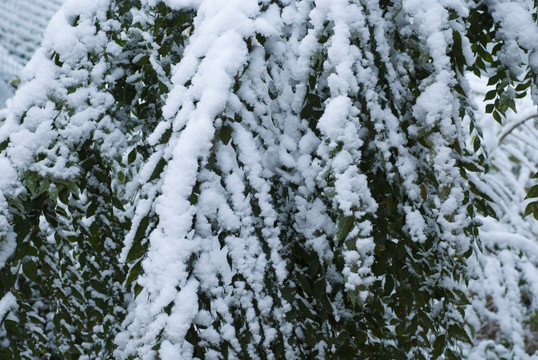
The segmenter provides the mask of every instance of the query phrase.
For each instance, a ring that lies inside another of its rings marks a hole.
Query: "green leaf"
[[[16,88],[21,84],[21,80],[19,76],[16,76],[15,79],[14,79],[10,81],[10,85],[11,85]]]
[[[456,355],[451,349],[447,349],[446,354],[446,359],[449,360],[460,360],[461,358],[461,357]]]
[[[8,360],[9,359],[13,359],[13,352],[12,354],[11,350],[6,347],[0,347],[0,358]]]
[[[477,152],[479,149],[481,145],[480,139],[477,137],[475,137],[473,144],[474,151]]]
[[[463,163],[463,167],[467,170],[471,172],[480,172],[481,170],[475,163],[471,162],[467,163]],[[475,143],[476,145],[476,142]]]
[[[496,121],[500,124],[502,124],[502,120],[500,115],[499,112],[495,111],[492,115],[495,121]]]
[[[98,203],[96,202],[91,202],[87,209],[86,214],[87,217],[91,217],[91,216],[95,215],[96,212],[98,208]]]
[[[143,260],[139,260],[131,269],[128,275],[125,285],[125,287],[129,287],[139,276],[143,272],[142,261]]]
[[[503,43],[504,42],[499,42],[494,46],[493,47],[491,53],[494,54],[495,54],[502,49]]]
[[[159,142],[161,144],[166,144],[170,139],[173,131],[171,126],[168,127],[168,128],[163,134]]]
[[[36,192],[39,175],[37,173],[33,172],[27,172],[24,176],[24,180],[26,187],[29,191],[32,196],[35,195]]]
[[[139,240],[134,242],[129,251],[126,260],[127,264],[128,263],[138,259],[146,253],[148,246],[148,241],[144,242]]]
[[[518,84],[515,88],[516,91],[518,92],[526,90],[531,84],[531,81],[528,81],[528,82],[520,84]]]
[[[135,87],[131,85],[126,84],[123,90],[123,97],[125,101],[127,104],[131,104],[132,102],[135,98],[137,94],[137,91]],[[137,107],[133,107],[133,112],[136,108]]]
[[[491,77],[490,77],[488,81],[487,86],[495,85],[498,82],[499,78],[499,77],[495,75]]]
[[[490,53],[486,51],[482,54],[482,56],[484,60],[485,61],[491,63],[493,63],[493,59]]]
[[[143,289],[144,288],[140,285],[138,284],[135,284],[134,289],[135,299],[138,296]]]
[[[308,278],[300,273],[297,274],[297,279],[298,279],[301,286],[300,288],[307,294],[311,297],[313,294],[313,290],[311,286]]]
[[[161,174],[167,162],[165,159],[161,158],[156,165],[155,168],[150,177],[148,180],[148,182],[150,182],[158,178]]]
[[[486,101],[494,99],[497,93],[497,91],[495,90],[491,90],[487,92],[485,96],[484,101]]]
[[[420,187],[420,193],[423,200],[424,201],[426,201],[428,194],[426,186],[423,184],[421,184]]]
[[[144,247],[141,241],[145,238],[145,233],[149,225],[149,215],[146,215],[140,222],[136,231],[132,246],[129,251],[126,260],[127,264],[128,263],[138,259],[144,254],[147,247],[147,243]]]
[[[394,289],[394,281],[392,276],[391,275],[387,275],[385,278],[384,291],[385,295],[389,295],[391,294],[393,289]]]
[[[443,353],[445,346],[446,341],[446,337],[443,333],[442,335],[437,336],[433,344],[432,359],[437,359]]]
[[[36,195],[37,197],[49,191],[50,186],[50,182],[47,178],[43,178],[40,183],[39,188]]]
[[[128,155],[128,162],[129,164],[133,163],[136,159],[137,155],[136,148],[135,148],[131,150],[131,151]]]
[[[23,271],[26,276],[31,280],[35,282],[37,282],[37,266],[35,262],[31,260],[27,261],[23,264]]]
[[[538,184],[533,186],[528,190],[526,197],[525,198],[525,199],[534,198],[538,197]]]
[[[10,289],[15,281],[15,276],[11,273],[9,269],[3,269],[1,270],[0,275],[1,283],[5,290]]]
[[[397,205],[391,197],[387,197],[385,201],[386,206],[389,211],[393,212],[397,210]]]
[[[57,53],[55,53],[54,60],[55,65],[59,66],[57,67],[61,67],[63,66],[63,62],[60,59],[60,55]]]
[[[470,344],[472,344],[472,341],[465,330],[460,326],[458,325],[451,325],[448,329],[448,333],[451,337],[463,342]]]
[[[112,196],[112,203],[114,207],[118,209],[123,211],[125,210],[122,203],[121,202],[116,196]]]
[[[419,136],[417,140],[418,140],[420,144],[429,149],[433,147],[433,143],[430,138],[431,137],[425,136]]]
[[[149,56],[147,55],[140,55],[142,56],[137,56],[133,59],[133,63],[136,65],[141,67],[149,62]]]
[[[321,108],[322,106],[320,97],[318,95],[311,93],[312,94],[308,94],[307,97],[308,101],[313,108]]]
[[[524,217],[530,215],[531,213],[535,214],[535,218],[537,213],[538,215],[538,201],[534,201],[536,202],[532,202],[527,205],[524,212]]]
[[[26,242],[22,242],[24,243],[19,244],[16,249],[15,254],[14,260],[21,260],[28,254],[30,247],[30,245]]]
[[[470,302],[468,296],[462,291],[458,289],[454,289],[453,292],[455,296],[456,296],[458,300],[457,301],[458,305],[466,305],[470,304]],[[471,246],[469,250],[473,251]]]
[[[9,139],[6,140],[0,143],[0,152],[4,151],[8,146],[9,144]]]
[[[12,334],[16,335],[20,334],[19,325],[17,321],[7,319],[5,320],[4,321],[4,325],[7,332]]]
[[[290,288],[287,286],[285,286],[280,290],[283,298],[287,301],[291,303],[294,300],[296,292],[295,289]]]
[[[432,321],[428,315],[424,311],[420,311],[419,314],[420,319],[421,321],[421,325],[424,329],[426,331],[430,331],[434,329],[434,326]]]
[[[312,111],[312,107],[307,103],[303,108],[300,114],[301,119],[308,119],[312,116],[313,112]]]
[[[225,125],[221,127],[219,132],[218,135],[219,139],[226,145],[228,144],[231,139],[232,135],[233,129],[230,125]]]
[[[354,224],[354,218],[351,216],[346,217],[342,214],[339,219],[337,238],[336,244],[338,245],[342,243],[346,238],[349,233],[353,228]]]
[[[265,46],[264,45],[266,41],[266,37],[264,37],[264,36],[260,34],[256,34],[256,39],[261,46]]]

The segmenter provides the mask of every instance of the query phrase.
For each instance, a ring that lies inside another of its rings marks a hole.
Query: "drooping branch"
[[[516,123],[506,132],[500,137],[499,141],[499,145],[501,144],[505,137],[509,135],[515,129],[529,120],[536,118],[538,118],[538,114],[534,114]]]

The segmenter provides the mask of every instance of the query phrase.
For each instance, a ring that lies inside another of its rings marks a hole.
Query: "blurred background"
[[[60,7],[64,0],[0,0],[0,108],[4,107],[6,99],[10,97],[15,89],[15,86],[9,83],[17,84],[17,77],[21,70],[41,43],[43,34],[49,20]]]

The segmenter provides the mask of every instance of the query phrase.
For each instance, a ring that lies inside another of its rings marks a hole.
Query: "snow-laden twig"
[[[500,145],[505,138],[514,130],[529,120],[538,118],[538,114],[534,114],[525,118],[524,119],[517,122],[508,129],[499,139],[498,144]]]

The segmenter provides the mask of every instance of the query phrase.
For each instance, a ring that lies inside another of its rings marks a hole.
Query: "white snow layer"
[[[315,0],[284,1],[279,5],[257,0],[165,0],[173,10],[196,9],[193,31],[171,78],[162,80],[171,86],[163,111],[164,117],[148,140],[154,151],[126,190],[133,198],[132,230],[125,239],[121,260],[126,262],[138,225],[150,214],[158,219],[148,234],[149,248],[142,261],[144,272],[137,282],[144,290],[130,303],[122,331],[116,336],[116,358],[167,359],[193,358],[194,348],[185,338],[192,325],[203,327],[198,336],[215,347],[223,340],[240,350],[232,324],[233,309],[243,308],[251,335],[267,349],[278,333],[290,334],[294,329],[277,327],[291,306],[284,301],[278,307],[266,291],[265,274],[270,271],[276,284],[285,284],[288,275],[278,228],[279,206],[293,207],[293,228],[323,260],[333,258],[328,238],[336,236],[337,225],[331,216],[335,210],[341,217],[356,219],[343,242],[345,265],[342,275],[347,289],[366,288],[359,296],[363,297],[375,279],[371,271],[374,246],[371,221],[379,206],[370,191],[367,177],[359,170],[365,131],[360,117],[368,115],[374,124],[372,146],[387,174],[400,177],[408,199],[400,206],[406,215],[404,229],[417,243],[423,243],[429,230],[437,234],[448,257],[465,251],[471,243],[462,230],[470,223],[463,205],[465,185],[454,157],[452,142],[466,138],[466,130],[452,120],[458,118],[459,98],[454,89],[459,76],[452,69],[449,54],[453,31],[463,31],[462,25],[450,19],[450,9],[465,17],[470,2],[405,0],[397,17],[403,30],[418,35],[432,73],[418,85],[423,90],[411,110],[409,132],[412,136],[437,129],[430,153],[410,150],[403,130],[386,99],[394,99],[393,107],[408,106],[406,68],[415,60],[402,55],[395,58],[385,33],[394,30],[393,22],[383,15],[378,1]],[[0,163],[0,234],[7,239],[0,244],[0,266],[4,264],[16,246],[6,199],[25,191],[19,176],[30,169],[44,176],[64,179],[77,175],[77,166],[69,163],[70,147],[88,138],[91,132],[102,134],[104,155],[111,159],[124,156],[126,136],[106,112],[115,105],[113,97],[100,84],[113,78],[104,59],[96,65],[87,60],[87,53],[118,56],[122,49],[108,39],[105,31],[117,29],[115,21],[106,21],[110,0],[85,1],[69,0],[50,22],[43,45],[22,72],[24,82],[1,117],[0,141],[11,140]],[[492,350],[526,360],[523,338],[531,333],[525,319],[536,310],[538,296],[536,222],[529,222],[520,215],[529,175],[536,171],[536,129],[526,124],[526,131],[515,131],[501,144],[496,141],[503,130],[486,119],[482,123],[495,171],[485,177],[502,215],[500,221],[485,219],[481,234],[484,249],[470,265],[478,277],[470,282],[472,303],[466,316],[478,344],[465,350],[470,359],[487,358]],[[525,4],[490,0],[496,20],[502,23],[501,37],[508,44],[519,44],[531,53],[531,66],[537,67],[538,30]],[[323,113],[315,130],[299,114],[309,90],[311,63],[326,53],[318,85],[329,89]],[[371,45],[369,25],[390,86],[385,94],[375,85],[380,73],[369,50]],[[280,175],[291,185],[286,205],[277,204],[271,193],[271,180]],[[440,189],[423,189],[418,174],[424,166],[432,167]],[[520,65],[519,51],[506,51],[501,58],[517,70]],[[0,300],[0,316],[17,305],[10,292]],[[151,183],[147,181],[162,158],[167,162],[162,175]],[[318,44],[329,19],[332,34],[325,45]],[[518,116],[536,111],[525,99]],[[210,298],[211,311],[198,307],[201,296]],[[75,113],[59,112],[53,100],[61,101]],[[287,358],[297,358],[297,350],[285,343]],[[169,128],[173,133],[166,145],[157,142]],[[145,0],[138,16],[158,2]],[[352,98],[360,90],[364,94],[365,106]],[[530,306],[520,301],[525,291],[532,295]],[[326,202],[318,199],[318,187],[325,188]],[[228,130],[233,134],[228,141],[216,139]],[[217,317],[226,324],[216,330],[212,325]],[[256,34],[265,38],[265,46],[257,45]],[[63,65],[58,67],[50,54],[57,54]],[[205,354],[206,358],[219,358],[213,349]],[[472,56],[468,44],[463,43],[465,55]],[[514,347],[501,348],[504,338]],[[81,20],[75,28],[71,25],[78,14]],[[511,163],[510,156],[518,158],[522,165]],[[243,277],[239,282],[231,280],[237,273]],[[45,154],[45,160],[35,161],[39,154]],[[248,356],[255,357],[255,349],[250,348]],[[395,166],[388,160],[395,153]],[[224,238],[216,235],[214,223]],[[352,34],[359,45],[349,42]],[[94,21],[103,22],[98,31]],[[210,168],[216,158],[217,170]],[[236,114],[243,122],[233,122]],[[431,212],[427,218],[420,209]]]

